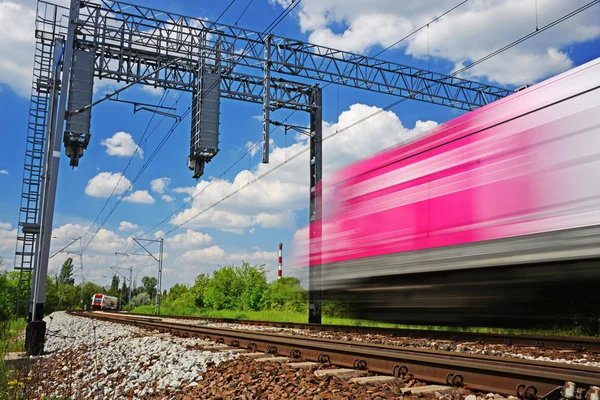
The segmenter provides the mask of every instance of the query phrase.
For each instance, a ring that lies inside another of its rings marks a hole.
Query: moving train
[[[116,310],[118,306],[118,299],[115,297],[109,296],[102,294],[95,294],[92,298],[92,305],[91,310]]]
[[[599,58],[450,121],[415,139],[344,168],[325,184],[324,193],[328,211],[310,244],[307,263],[326,294],[341,296],[352,304],[359,317],[404,323],[485,326],[539,326],[557,323],[589,310],[600,310],[600,62]]]

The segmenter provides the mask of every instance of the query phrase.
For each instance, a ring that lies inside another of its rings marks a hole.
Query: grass
[[[497,334],[507,334],[520,335],[524,334],[562,336],[583,336],[579,330],[575,328],[531,329],[512,329],[481,327],[459,327],[439,326],[407,325],[356,319],[336,317],[323,315],[323,324],[365,327],[395,328],[406,329],[452,331]],[[255,311],[220,310],[192,308],[177,308],[161,307],[161,315],[168,315],[191,316],[213,318],[223,318],[277,322],[302,323],[307,322],[307,313],[271,310]],[[141,306],[134,309],[131,313],[142,314],[155,314],[157,308],[153,306]]]
[[[24,347],[23,341],[19,337],[21,333],[25,328],[27,324],[23,318],[15,321],[4,321],[0,323],[0,399],[9,398],[4,395],[13,394],[15,398],[19,397],[18,392],[22,389],[23,383],[13,378],[13,374],[4,363],[4,357],[7,352],[22,351]]]
[[[0,353],[4,354],[5,352],[19,351],[23,351],[23,341],[18,338],[19,334],[27,327],[27,323],[23,318],[18,320],[12,320],[8,322],[8,327],[0,327]]]

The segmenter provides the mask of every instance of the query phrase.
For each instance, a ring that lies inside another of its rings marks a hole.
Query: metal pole
[[[81,237],[79,238],[80,244],[80,249],[79,253],[80,259],[80,266],[82,278],[81,289],[81,301],[80,299],[81,305],[82,310],[84,306],[83,303],[83,293],[85,280],[84,276],[83,265],[83,238]]]
[[[322,91],[320,87],[315,87],[312,92],[312,109],[310,115],[310,200],[309,218],[310,220],[309,247],[309,274],[308,278],[309,294],[309,323],[321,324],[321,312],[322,292],[321,277],[322,269],[320,261],[321,254],[322,210],[322,190],[321,186],[322,170]]]
[[[163,248],[164,238],[161,238],[160,241],[159,265],[158,274],[158,283],[157,300],[156,298],[157,304],[157,314],[160,314],[161,299],[162,293],[161,294],[162,286],[162,275],[163,253]]]
[[[128,307],[129,312],[131,312],[131,304],[132,286],[132,266],[130,266],[129,271],[130,271],[129,282],[129,286]]]
[[[264,77],[263,84],[264,88],[263,101],[263,152],[262,163],[269,163],[269,151],[270,129],[270,52],[270,46],[272,35],[270,34],[265,38],[264,53]]]
[[[32,319],[28,325],[26,333],[26,349],[28,354],[33,355],[43,354],[44,346],[46,325],[43,319],[46,290],[46,278],[48,266],[50,243],[54,212],[59,164],[61,151],[61,136],[63,131],[67,96],[73,51],[75,27],[78,18],[79,0],[71,0],[69,18],[69,23],[62,61],[63,65],[62,77],[58,81],[60,55],[55,48],[55,71],[53,84],[55,97],[52,102],[51,113],[49,117],[49,134],[47,138],[46,169],[44,175],[44,186],[40,212],[40,240],[36,274],[33,287],[34,295],[34,303],[32,313]],[[61,82],[58,112],[55,110],[58,82]]]

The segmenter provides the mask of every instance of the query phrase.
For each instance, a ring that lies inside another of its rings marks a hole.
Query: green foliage
[[[210,279],[205,288],[203,299],[204,303],[207,307],[219,310],[226,309],[238,309],[239,303],[239,298],[242,291],[242,282],[239,280],[234,267],[230,266],[226,266],[214,271],[212,278]]]
[[[73,270],[73,260],[70,256],[63,264],[58,278],[58,282],[61,284],[72,285],[70,286],[74,285]]]
[[[142,279],[143,289],[149,296],[151,299],[155,297],[157,289],[157,286],[158,282],[156,277],[143,277]]]
[[[242,288],[238,308],[245,311],[250,310],[256,311],[262,308],[261,307],[264,295],[267,289],[266,272],[263,264],[259,267],[249,265],[248,263],[244,263],[241,267],[236,269],[237,276],[241,283]]]
[[[204,307],[204,292],[210,278],[207,274],[199,274],[196,279],[194,285],[189,289],[190,296],[193,300],[193,306],[200,308]]]
[[[151,301],[150,297],[147,292],[143,292],[133,297],[132,298],[131,303],[132,307],[138,307],[148,305],[150,305],[152,301]]]
[[[252,266],[247,263],[243,263],[242,267],[226,266],[214,271],[213,276],[204,283],[204,277],[199,277],[196,282],[199,287],[195,290],[195,294],[202,293],[202,305],[211,308],[219,310],[225,309],[240,310],[260,310],[264,294],[267,288],[266,273],[263,266]]]
[[[162,303],[164,306],[177,308],[184,307],[193,307],[194,303],[194,299],[192,294],[187,286],[182,284],[176,284],[167,292],[165,289]]]
[[[301,312],[307,312],[307,293],[301,286],[300,279],[293,277],[283,277],[270,283],[264,297],[263,302],[263,308],[275,310]]]
[[[6,321],[10,318],[13,317],[16,309],[18,282],[18,272],[9,272],[0,270],[0,321]]]

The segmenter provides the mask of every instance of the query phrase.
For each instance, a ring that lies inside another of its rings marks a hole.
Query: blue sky
[[[198,273],[211,272],[219,265],[246,262],[267,265],[269,280],[276,277],[278,242],[284,243],[284,273],[304,277],[303,271],[291,268],[290,253],[295,240],[304,236],[308,210],[308,158],[306,154],[166,236],[164,287],[180,282],[191,284]],[[197,194],[245,153],[248,145],[262,138],[261,106],[225,100],[221,101],[220,152],[208,166],[200,181],[193,180],[186,164],[189,142],[189,118],[182,122],[132,188],[133,196],[119,205],[84,253],[85,278],[106,285],[111,274],[109,267],[120,261],[113,253],[128,248],[127,236],[142,234],[183,205],[190,195]],[[98,215],[121,172],[131,181],[174,122],[145,112],[133,114],[132,106],[107,101],[93,109],[91,142],[77,170],[71,169],[64,154],[61,160],[54,228],[54,251],[68,243],[65,238],[81,236]],[[5,56],[0,62],[0,123],[3,141],[0,147],[0,255],[12,269],[22,175],[34,38],[33,23],[35,1],[0,1],[0,49]],[[487,2],[471,0],[396,47],[382,54],[380,58],[447,74],[535,30],[535,0]],[[362,1],[356,0],[304,0],[275,30],[275,34],[360,53],[375,54],[460,2],[456,1],[415,1],[404,4],[393,0]],[[509,88],[537,82],[600,56],[600,6],[595,6],[465,73],[464,77]],[[415,136],[460,114],[455,110],[409,100],[390,111],[378,115],[324,144],[324,178],[340,167]],[[303,136],[274,130],[270,165],[260,164],[260,152],[244,158],[181,211],[146,237],[151,238],[162,234],[301,150],[308,144]],[[390,96],[331,85],[324,90],[325,136],[397,100]],[[143,5],[210,20],[217,18],[229,2],[143,1]],[[288,0],[254,0],[237,25],[262,32],[281,12]],[[582,6],[588,1],[537,0],[538,27]],[[157,104],[163,93],[135,86],[123,93],[122,98]],[[129,257],[121,266],[133,265],[140,281],[143,275],[154,275],[157,266],[144,257]],[[250,0],[237,0],[219,22],[234,25]],[[176,104],[179,114],[189,108],[190,95],[168,92],[164,104]],[[114,90],[117,86],[105,81],[96,86],[96,97]],[[289,121],[298,125],[307,125],[308,116],[297,112]],[[56,270],[68,255],[60,254],[52,259],[51,270]],[[140,147],[129,169],[123,172],[136,146]],[[281,121],[291,112],[282,110],[271,117]],[[152,134],[139,143],[147,126]],[[118,196],[109,200],[109,210]]]

